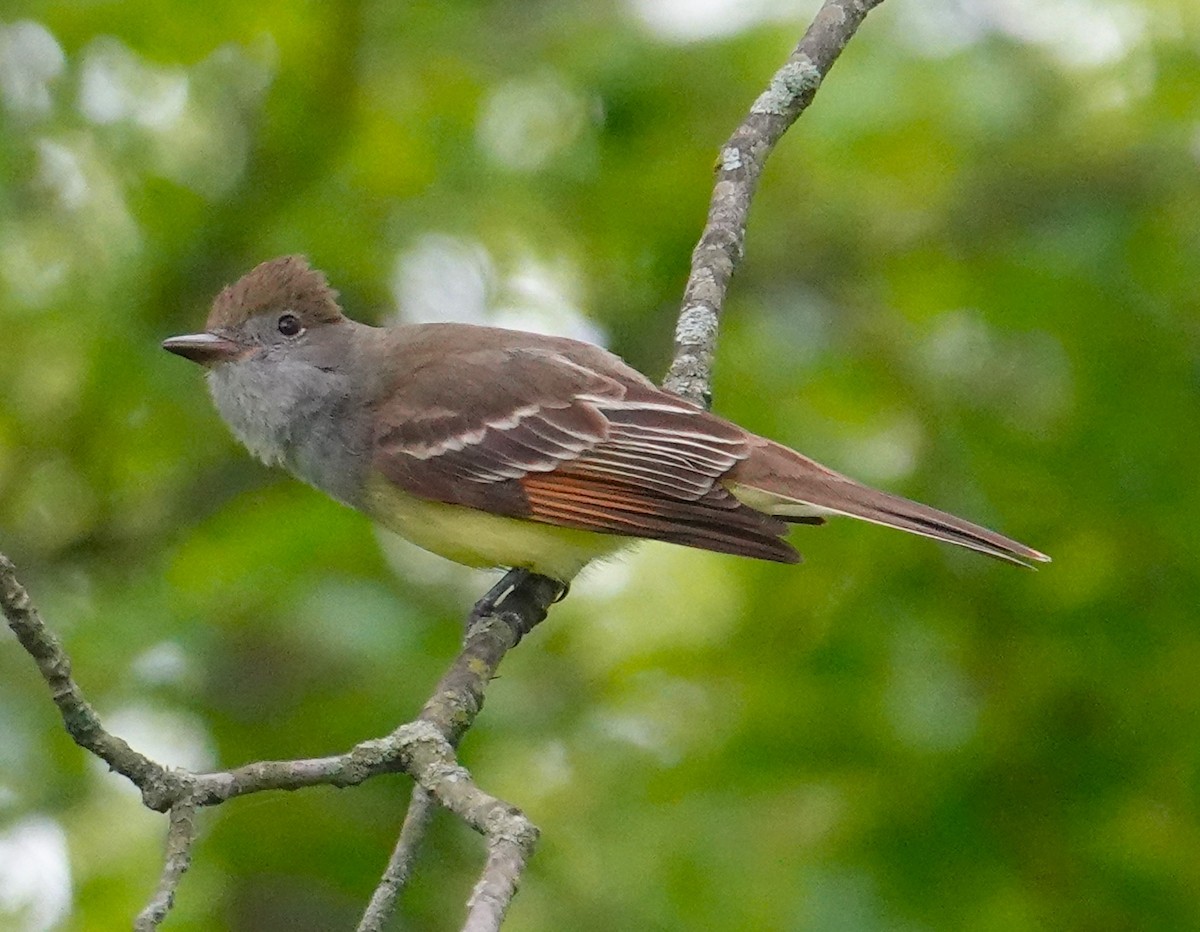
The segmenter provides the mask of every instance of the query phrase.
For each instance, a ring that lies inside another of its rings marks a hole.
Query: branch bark
[[[523,579],[487,614],[471,623],[463,648],[417,717],[383,737],[362,742],[340,756],[284,761],[260,761],[226,771],[200,773],[164,768],[107,731],[72,676],[69,658],[32,603],[10,560],[0,553],[0,607],[22,646],[34,659],[73,740],[138,786],[146,806],[169,814],[164,867],[154,895],[135,921],[138,931],[157,929],[171,908],[179,884],[191,861],[198,809],[266,790],[294,790],[316,785],[351,786],[381,774],[404,771],[417,781],[395,850],[358,928],[362,932],[382,931],[407,880],[435,803],[452,812],[487,838],[487,860],[469,901],[464,929],[468,932],[497,932],[538,837],[538,830],[519,809],[481,790],[456,759],[455,748],[482,708],[486,688],[506,653],[542,620],[560,593],[558,582],[536,575]],[[711,401],[711,372],[720,315],[730,280],[742,258],[749,207],[768,156],[788,128],[810,104],[823,79],[868,12],[883,0],[826,0],[804,36],[721,150],[707,222],[695,250],[676,330],[674,358],[663,387],[706,406]]]
[[[411,875],[419,847],[432,820],[436,804],[432,796],[424,787],[417,785],[414,789],[396,846],[380,881],[357,928],[357,932],[382,932],[395,907],[396,901]]]
[[[189,803],[178,803],[170,809],[164,866],[157,889],[150,901],[137,917],[134,924],[135,932],[151,932],[159,927],[173,905],[176,891],[183,876],[190,866],[192,849],[197,835],[196,807]]]
[[[719,321],[730,279],[743,258],[749,208],[766,161],[780,139],[812,101],[826,75],[871,9],[883,0],[826,0],[796,48],[775,74],[720,151],[715,184],[704,229],[692,255],[691,268],[677,322],[673,361],[663,385],[669,390],[707,408],[711,405],[711,378]]]

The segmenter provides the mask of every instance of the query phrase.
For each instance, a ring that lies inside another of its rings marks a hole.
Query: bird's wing
[[[552,348],[506,347],[478,349],[414,366],[390,394],[380,413],[373,457],[378,471],[398,488],[417,497],[565,527],[654,539],[782,562],[798,562],[798,553],[781,538],[786,523],[741,504],[719,480],[752,451],[745,431],[653,386],[613,357],[604,356],[602,365],[589,365],[589,358]]]

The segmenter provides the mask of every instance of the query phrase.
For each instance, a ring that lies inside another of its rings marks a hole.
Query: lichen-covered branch
[[[750,205],[766,161],[779,140],[811,102],[826,75],[867,14],[883,0],[826,0],[801,41],[773,77],[720,151],[706,225],[695,248],[676,329],[674,357],[663,387],[707,407],[711,402],[711,375],[719,320],[730,279],[743,258],[745,235]]]

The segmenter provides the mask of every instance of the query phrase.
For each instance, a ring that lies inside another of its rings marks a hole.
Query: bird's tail
[[[931,507],[863,485],[779,444],[763,439],[760,446],[728,476],[730,488],[736,497],[749,506],[788,521],[810,522],[825,515],[845,515],[964,547],[1018,565],[1031,566],[1031,562],[1047,562],[1051,559],[1042,553],[996,532]]]

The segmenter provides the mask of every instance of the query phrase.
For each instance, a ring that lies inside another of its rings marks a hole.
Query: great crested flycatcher
[[[785,563],[799,562],[799,553],[783,538],[790,523],[821,524],[828,515],[846,515],[958,545],[1010,562],[1045,561],[1048,557],[1012,539],[939,510],[865,486],[659,388],[616,356],[584,342],[496,328],[449,323],[372,327],[345,317],[325,276],[296,255],[264,262],[216,296],[203,333],[169,338],[163,348],[206,366],[214,404],[239,440],[264,463],[277,464],[426,549],[468,566],[525,569],[568,583],[584,566],[640,537]]]

